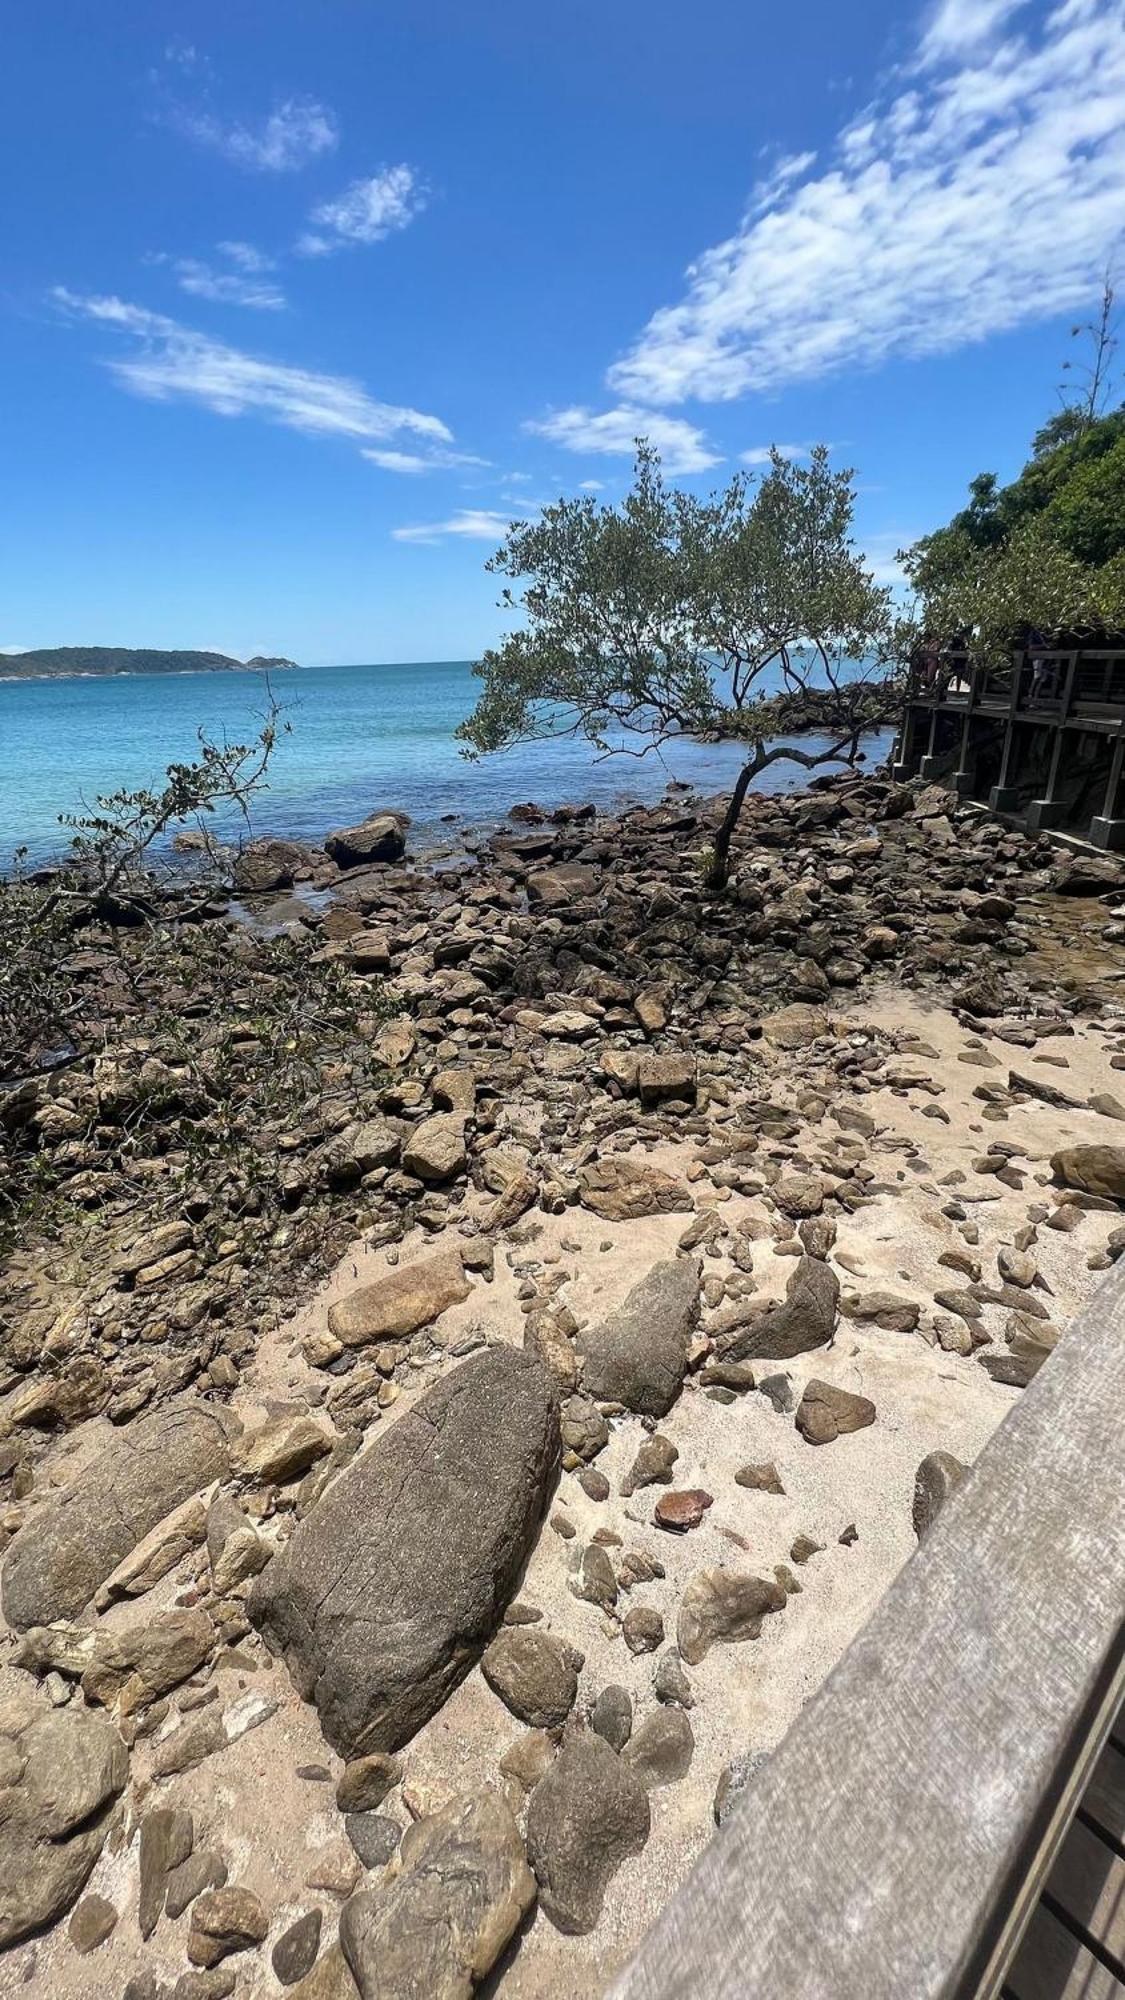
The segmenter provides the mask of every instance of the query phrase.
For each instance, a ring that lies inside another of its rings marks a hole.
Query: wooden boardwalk
[[[832,1674],[775,1749],[611,1988],[611,2000],[1125,2000],[1125,1259],[1120,1260],[1012,1409]]]
[[[1003,1989],[1003,2000],[1125,2000],[1125,1711],[1120,1709],[1040,1896]]]

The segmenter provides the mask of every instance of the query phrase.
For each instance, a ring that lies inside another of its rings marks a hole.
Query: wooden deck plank
[[[1004,1985],[1009,1935],[1023,1917],[1022,1888],[1041,1848],[1052,1863],[1085,1782],[1084,1739],[1120,1707],[1121,1645],[1125,1621],[1125,1259],[1113,1270],[985,1448],[844,1658],[768,1760],[611,1988],[612,2000],[754,2000],[765,1994],[800,1995],[800,2000],[960,2000]],[[1107,1972],[1114,2000],[1125,2000],[1125,1988]]]
[[[1125,1861],[1087,1825],[1076,1819],[1067,1836],[1045,1888],[1044,1895],[1063,1908],[1072,1926],[1081,1931],[1087,1944],[1097,1941],[1101,1956],[1110,1960],[1119,1978],[1125,1978]]]
[[[1033,1915],[1019,1953],[1007,1979],[1005,1990],[1014,2000],[1125,2000],[1125,1985],[1097,1959],[1041,1904]]]
[[[1123,1855],[1125,1855],[1125,1754],[1110,1741],[1103,1751],[1080,1805],[1082,1816]]]

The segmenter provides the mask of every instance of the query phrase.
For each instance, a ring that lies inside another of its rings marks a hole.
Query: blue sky
[[[796,450],[822,439],[859,474],[859,536],[880,576],[891,574],[895,548],[948,516],[979,469],[1013,475],[1054,398],[1071,322],[1093,304],[1125,224],[1125,0],[928,0],[808,0],[786,9],[758,0],[574,0],[552,9],[506,0],[272,0],[268,7],[45,0],[8,11],[0,105],[5,250],[1,280],[0,646],[107,643],[283,652],[305,662],[466,657],[494,639],[502,627],[484,562],[507,518],[584,486],[610,500],[624,490],[637,431],[657,440],[676,479],[707,489],[776,443]]]

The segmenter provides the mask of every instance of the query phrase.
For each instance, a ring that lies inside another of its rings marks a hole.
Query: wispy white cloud
[[[185,293],[219,303],[224,303],[262,310],[283,310],[287,302],[281,286],[267,276],[253,274],[245,269],[221,271],[203,260],[192,258],[173,259],[173,269],[180,287]]]
[[[361,455],[381,469],[397,473],[413,475],[446,468],[487,466],[489,461],[474,454],[436,447],[424,455],[389,449],[365,448]]]
[[[905,585],[905,574],[898,561],[898,553],[917,539],[917,531],[884,530],[860,536],[863,559],[878,583],[896,587]]]
[[[339,197],[313,208],[310,220],[315,226],[298,240],[297,249],[304,255],[326,255],[349,244],[371,244],[407,227],[426,206],[429,191],[412,166],[401,162],[351,184]]]
[[[809,456],[812,447],[806,443],[779,443],[772,445],[763,445],[751,447],[742,451],[739,455],[742,463],[752,467],[760,467],[768,465],[771,460],[771,454],[775,452],[783,458],[795,461]]]
[[[223,240],[218,243],[217,250],[229,261],[247,273],[258,274],[276,270],[276,260],[267,255],[250,243],[240,240]]]
[[[1011,17],[1027,4],[1027,0],[938,0],[922,40],[921,53],[923,61],[938,61],[951,56],[958,57],[978,49],[1006,27]]]
[[[1006,0],[943,0],[929,20],[908,71],[839,135],[833,160],[818,172],[757,189],[739,230],[690,266],[682,301],[659,310],[607,378],[614,393],[639,402],[730,399],[887,360],[944,353],[1024,323],[1073,309],[1094,291],[1125,223],[1125,0],[1064,0],[1023,34],[1022,9]]]
[[[311,437],[337,437],[361,444],[380,444],[404,433],[432,445],[448,446],[453,434],[437,416],[374,400],[358,381],[291,366],[241,351],[150,310],[113,297],[77,295],[60,286],[53,295],[57,304],[69,313],[112,328],[135,339],[138,350],[128,358],[107,364],[116,380],[129,392],[154,400],[191,402],[225,417],[255,415]]]
[[[218,152],[235,164],[252,171],[285,172],[298,170],[319,156],[336,148],[339,133],[334,115],[327,107],[309,98],[294,97],[284,101],[259,125],[225,120],[210,109],[173,105],[166,115],[175,128],[199,144]]]
[[[435,543],[448,538],[490,541],[496,544],[503,539],[511,523],[512,515],[490,510],[462,509],[445,521],[399,526],[391,531],[393,539],[402,543],[425,544]]]
[[[638,438],[645,438],[661,452],[665,470],[673,474],[689,474],[704,471],[721,462],[701,430],[685,420],[640,407],[625,405],[599,412],[576,406],[552,412],[543,419],[526,422],[523,428],[575,452],[632,455]]]

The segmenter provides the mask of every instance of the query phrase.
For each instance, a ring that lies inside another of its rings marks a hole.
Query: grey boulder
[[[403,857],[406,847],[404,828],[407,823],[404,815],[388,812],[373,814],[357,825],[330,833],[324,843],[326,853],[343,869],[367,864],[393,862]]]
[[[584,1338],[583,1385],[589,1396],[616,1402],[637,1413],[659,1417],[667,1413],[680,1392],[692,1336],[699,1321],[700,1265],[697,1259],[685,1257],[657,1263],[631,1291],[621,1307],[587,1332]]]
[[[339,1933],[343,1953],[363,2000],[468,2000],[475,1985],[488,1974],[535,1900],[535,1884],[514,1818],[497,1794],[487,1792],[453,1801],[444,1810],[409,1827],[383,1884],[352,1896],[341,1913]]]
[[[608,1886],[624,1859],[643,1850],[650,1832],[650,1810],[644,1785],[600,1735],[585,1730],[571,1738],[533,1792],[528,1810],[527,1831],[528,1853],[539,1885],[541,1905],[554,1926],[565,1933],[586,1933],[597,1925]]]
[[[4,1560],[0,1598],[7,1623],[18,1630],[75,1616],[88,1602],[97,1588],[153,1527],[199,1489],[230,1472],[230,1445],[242,1426],[222,1407],[186,1401],[133,1424],[100,1453],[90,1468],[59,1499],[36,1510],[12,1542]]]
[[[559,1404],[550,1373],[523,1350],[496,1346],[468,1360],[437,1384],[354,1461],[297,1527],[287,1547],[255,1581],[248,1599],[248,1612],[272,1649],[284,1657],[300,1695],[316,1703],[325,1737],[345,1757],[398,1749],[433,1715],[476,1662],[503,1615],[546,1505],[559,1460]]]
[[[735,1308],[732,1313],[716,1320],[711,1329],[719,1352],[726,1361],[758,1358],[784,1360],[825,1345],[833,1338],[837,1320],[840,1288],[836,1274],[827,1263],[804,1254],[790,1277],[784,1301],[771,1307]]]
[[[532,1626],[510,1626],[503,1628],[484,1653],[481,1664],[484,1678],[513,1714],[533,1728],[548,1729],[561,1726],[574,1706],[583,1654],[553,1636]]]
[[[52,1713],[18,1697],[0,1709],[0,1950],[57,1920],[74,1904],[101,1853],[114,1803],[128,1776],[128,1756],[117,1730],[77,1707]]]

